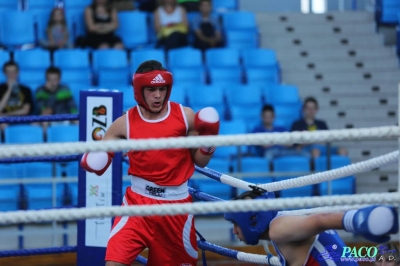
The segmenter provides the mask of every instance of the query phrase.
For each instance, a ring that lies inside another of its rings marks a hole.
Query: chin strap
[[[206,250],[202,249],[202,258],[203,266],[207,266],[207,262],[206,258],[205,251]],[[201,242],[205,242],[206,241],[204,237],[196,230],[196,232],[199,237]]]

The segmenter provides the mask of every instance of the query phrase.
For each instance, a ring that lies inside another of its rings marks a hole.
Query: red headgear
[[[149,72],[141,73],[137,73],[133,75],[132,85],[134,90],[134,95],[135,99],[139,106],[140,106],[151,112],[150,108],[145,101],[143,94],[144,87],[150,87],[165,86],[167,87],[167,91],[165,99],[161,108],[165,107],[169,99],[171,93],[172,85],[173,81],[171,73],[165,70],[154,70]]]

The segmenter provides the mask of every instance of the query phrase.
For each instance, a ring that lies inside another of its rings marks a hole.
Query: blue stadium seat
[[[66,10],[71,9],[78,9],[83,10],[92,3],[92,0],[67,0],[62,2],[64,2],[64,7]]]
[[[117,30],[116,29],[116,34],[121,37],[125,47],[129,49],[135,48],[149,44],[149,39],[147,25],[147,17],[145,13],[141,12],[135,12],[130,11],[128,12],[118,12],[119,26]],[[139,26],[131,26],[133,25],[141,25]]]
[[[5,143],[9,144],[42,143],[43,141],[43,131],[42,127],[33,125],[10,125],[4,129],[4,137]]]
[[[150,60],[156,60],[160,62],[163,66],[166,66],[166,63],[164,51],[160,49],[147,49],[145,50],[138,50],[132,51],[130,55],[131,61],[131,73],[135,73],[139,65],[145,61]]]
[[[28,12],[8,11],[1,14],[1,30],[0,34],[1,36],[2,44],[8,47],[8,48],[12,48],[26,44],[34,44],[35,42],[34,22],[32,14]]]
[[[301,156],[284,156],[286,157],[281,157],[273,160],[274,172],[310,172],[310,162],[309,158]],[[288,189],[280,191],[281,197],[290,197],[313,196],[313,186],[309,185],[310,186],[305,186],[297,188]],[[291,176],[289,173],[288,176],[276,178],[277,181],[282,180],[291,179],[289,178],[294,178],[297,176]]]
[[[216,86],[210,85],[211,86],[204,85],[206,86],[199,86],[195,88],[191,88],[188,92],[189,100],[191,106],[195,112],[202,108],[210,106],[215,108],[222,118],[224,111],[224,97],[223,90],[220,86]]]
[[[53,206],[52,201],[52,185],[49,181],[49,183],[31,184],[25,184],[24,186],[26,190],[28,201],[28,209],[35,209],[50,208]],[[20,164],[24,177],[33,179],[34,178],[52,178],[52,163],[35,162],[37,163],[28,163]],[[57,198],[60,198],[62,195],[62,191],[57,191]]]
[[[247,182],[257,184],[263,184],[270,183],[274,181],[274,178],[270,177],[266,175],[270,170],[270,165],[268,160],[264,158],[254,157],[245,157],[241,159],[241,171],[244,175],[242,179]],[[249,177],[245,176],[246,173],[266,173],[263,175],[257,176],[253,176]],[[234,172],[238,172],[236,168]],[[240,193],[245,192],[240,190]]]
[[[218,48],[214,49],[210,49],[205,51],[206,62],[205,62],[208,67],[239,67],[240,65],[240,57],[239,52],[237,49],[227,48]]]
[[[122,175],[123,177],[128,175],[128,172],[129,164],[128,164],[124,162],[122,164]],[[130,187],[131,185],[131,181],[129,180],[123,180],[122,185],[123,183],[122,189],[122,193],[125,193],[126,188]]]
[[[194,180],[200,190],[206,193],[211,195],[222,199],[227,200],[231,199],[235,190],[230,186],[219,182],[210,178],[211,179],[204,179]],[[229,161],[224,159],[212,158],[207,166],[207,167],[222,173],[229,173],[230,167]]]
[[[248,68],[244,71],[246,71],[246,79],[248,84],[253,85],[257,85],[266,86],[267,84],[274,83],[276,84],[279,83],[279,77],[278,73],[274,70],[263,69],[257,68]]]
[[[128,85],[130,86],[121,86],[114,88],[117,89],[119,91],[123,92],[123,111],[126,111],[131,108],[137,105],[137,103],[135,99],[134,98],[133,90],[132,86]]]
[[[40,86],[44,85],[46,81],[45,74],[45,70],[41,69],[37,70],[21,70],[19,74],[19,81],[24,85],[30,88],[33,94],[35,93],[36,89]]]
[[[69,124],[71,125],[52,125],[47,128],[47,142],[75,142],[79,141],[79,126],[74,124]]]
[[[90,87],[92,82],[92,74],[89,68],[85,69],[71,69],[63,70],[61,76],[61,82],[71,87],[77,84],[81,86],[86,86]]]
[[[179,83],[188,84],[192,84],[192,86],[198,86],[204,84],[205,84],[206,79],[206,75],[204,70],[200,68],[199,69],[193,68],[176,68],[172,70],[174,84],[176,83],[181,84]]]
[[[346,177],[334,180],[331,181],[331,189],[332,195],[353,194],[355,193],[355,177],[353,176]],[[345,156],[331,155],[331,169],[334,169],[346,166],[351,164],[350,158]],[[327,170],[327,156],[320,156],[314,160],[315,170],[319,172]],[[323,182],[319,184],[320,194],[323,195],[328,195],[328,182]]]
[[[289,85],[276,85],[274,89],[269,91],[269,95],[267,97],[267,102],[274,105],[276,104],[280,104],[295,105],[300,106],[301,104],[301,100],[299,94],[299,90],[297,87]]]
[[[47,31],[46,33],[48,23],[50,18],[51,10],[41,9],[36,9],[28,11],[32,14],[35,25],[36,26],[35,30],[36,42],[40,43],[47,43],[48,40],[47,35]]]
[[[238,10],[238,0],[213,0],[212,4],[213,8],[214,11],[218,12],[233,11]]]
[[[130,82],[128,81],[129,77],[129,70],[127,69],[103,69],[98,71],[98,86],[112,89],[120,86],[124,86],[129,84]]]
[[[188,97],[186,92],[188,90],[186,85],[180,84],[179,83],[173,85],[170,97],[170,101],[176,102],[181,104],[184,105],[188,105],[187,102],[188,102],[187,97]]]
[[[244,67],[249,68],[276,68],[278,64],[276,54],[274,50],[260,48],[258,49],[247,49],[242,51],[242,55],[243,63]]]
[[[227,31],[226,32],[226,46],[229,48],[242,49],[244,50],[253,48],[257,48],[259,45],[258,36],[257,32],[253,31],[243,30],[229,30]]]
[[[240,84],[242,83],[242,72],[240,68],[241,67],[230,67],[224,68],[216,67],[212,67],[209,69],[209,73],[211,84],[215,85],[228,86]]]
[[[128,65],[127,55],[125,51],[121,50],[108,49],[106,50],[96,50],[92,53],[93,59],[93,68],[96,72],[101,69],[127,69]]]
[[[221,121],[219,134],[222,135],[228,135],[245,134],[247,131],[247,127],[244,121],[242,120],[236,119],[238,120],[226,121]],[[219,158],[225,158],[223,159],[228,160],[233,157],[237,156],[238,152],[239,151],[237,146],[220,146],[222,147],[217,147],[217,148],[214,154],[214,157]],[[240,146],[240,151],[243,155],[244,154],[246,150],[244,146]]]
[[[274,104],[275,117],[282,120],[286,121],[285,126],[286,124],[285,128],[290,128],[292,124],[294,121],[299,119],[300,117],[301,112],[300,111],[300,107],[297,105],[282,105],[276,104],[275,106]]]
[[[4,11],[2,10],[9,12],[7,11],[19,10],[17,9],[21,6],[20,5],[19,1],[13,0],[1,0],[0,3],[0,11]]]
[[[45,71],[51,64],[50,52],[46,50],[40,49],[33,49],[31,50],[26,50],[20,51],[22,50],[15,51],[14,55],[14,59],[18,64],[21,70],[41,70]],[[43,72],[43,76],[45,75]]]
[[[68,30],[69,28],[69,42],[74,43],[77,37],[86,35],[86,27],[84,19],[84,10],[87,5],[85,7],[81,8],[66,8],[65,10],[65,14]]]
[[[255,14],[256,13],[244,11],[236,11],[232,12],[222,13],[223,26],[225,30],[252,30],[256,31],[257,29],[257,24]]]
[[[230,106],[252,107],[256,106],[261,108],[262,100],[262,92],[261,87],[257,86],[243,85],[237,85],[233,86],[228,87],[226,91],[228,102]]]
[[[0,65],[3,66],[6,62],[10,61],[10,56],[9,52],[4,50],[0,50]],[[3,71],[1,71],[0,76],[0,83],[1,83],[5,82],[6,78],[4,75]]]
[[[378,24],[382,24],[395,25],[397,24],[397,15],[400,11],[400,2],[396,0],[378,0],[377,2],[376,0],[375,14],[376,12],[375,17],[377,21]]]
[[[259,106],[244,106],[246,107],[238,106],[230,106],[229,109],[231,116],[231,118],[235,120],[237,119],[250,121],[255,120],[259,120],[261,108],[261,105],[257,105]]]
[[[20,189],[20,185],[16,184],[12,184],[6,185],[2,184],[0,187],[0,211],[14,211],[18,210],[18,205]],[[19,177],[18,174],[18,165],[14,164],[0,164],[0,185],[2,179],[11,179]]]
[[[77,205],[77,183],[73,183],[67,182],[69,183],[57,183],[57,206],[66,206]],[[79,171],[79,162],[69,162],[67,163],[56,163],[56,176],[60,178],[74,178],[78,177]]]
[[[169,68],[172,70],[176,70],[178,68],[188,68],[201,69],[203,68],[202,55],[201,51],[197,49],[189,48],[181,48],[179,49],[173,49],[169,51],[167,55]]]
[[[89,53],[87,50],[75,49],[62,49],[60,50],[56,50],[54,53],[54,66],[61,68],[63,71],[67,69],[87,69],[90,67],[89,58]]]
[[[27,8],[30,10],[41,10],[49,12],[55,7],[55,1],[53,0],[28,0],[26,4],[27,4]]]

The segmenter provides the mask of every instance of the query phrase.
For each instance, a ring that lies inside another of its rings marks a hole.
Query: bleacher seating
[[[149,44],[149,39],[147,25],[147,17],[145,13],[128,11],[130,12],[119,12],[118,15],[119,22],[119,26],[116,32],[117,35],[121,37],[122,40],[125,47],[130,49],[140,47],[144,47]],[[131,26],[136,25],[138,26]]]
[[[18,0],[3,0],[1,1],[0,2],[0,11],[13,11],[18,10],[18,9],[20,6],[20,1]]]
[[[80,86],[85,86],[90,87],[92,83],[92,74],[90,70],[91,69],[68,69],[66,70],[62,70],[61,78],[61,82],[67,85],[71,88],[72,88],[79,85]]]
[[[0,51],[0,65],[3,66],[6,62],[10,61],[10,53],[6,51],[2,50],[4,51]],[[4,82],[6,78],[5,77],[3,71],[1,71],[0,76],[0,83]]]
[[[280,157],[273,160],[273,166],[274,172],[310,172],[310,159],[306,157],[302,156],[286,156],[284,157]],[[313,196],[313,186],[310,185],[296,188],[287,189],[280,191],[280,197],[290,197]],[[291,176],[289,173],[288,176],[276,178],[276,181],[288,179],[298,177],[296,176]]]
[[[1,40],[2,44],[8,48],[11,49],[28,44],[34,44],[35,42],[34,22],[32,14],[28,12],[12,11],[2,12],[1,19],[1,32],[0,30]]]
[[[218,86],[208,85],[203,86],[199,86],[190,88],[188,88],[188,92],[189,100],[190,105],[195,112],[205,107],[211,106],[215,108],[221,117],[225,113],[224,94],[222,87]]]
[[[239,7],[238,0],[213,0],[212,4],[213,6],[213,10],[217,12],[235,11],[238,10],[238,5]]]
[[[400,11],[400,2],[396,0],[377,0],[375,3],[375,15],[376,21],[380,26],[380,24],[387,25],[397,25],[398,23],[398,14]]]
[[[220,127],[219,134],[222,135],[228,135],[243,134],[247,133],[247,128],[246,124],[243,120],[237,119],[238,120],[226,121],[221,121],[220,123]],[[222,146],[217,148],[214,154],[215,159],[216,158],[222,158],[227,161],[236,157],[240,151],[243,156],[246,152],[246,150],[245,146]]]
[[[52,125],[47,128],[47,142],[75,142],[79,141],[79,129],[78,125],[71,124],[69,125]]]
[[[27,5],[28,10],[42,10],[47,12],[51,12],[51,11],[55,6],[55,1],[53,0],[27,0],[29,1],[25,1]]]
[[[16,184],[12,184],[6,185],[2,184],[4,185],[0,185],[0,211],[16,211],[19,206],[18,206],[20,198],[20,185]],[[0,164],[0,184],[2,179],[11,179],[15,178],[20,177],[17,170],[18,166],[17,164]]]
[[[179,49],[175,49],[168,51],[167,55],[169,68],[172,72],[178,68],[192,68],[198,70],[203,70],[202,54],[200,50],[189,48],[181,48]]]
[[[147,60],[156,60],[160,62],[163,66],[166,66],[166,62],[165,58],[164,51],[160,49],[148,49],[144,50],[139,50],[135,51],[135,50],[130,53],[131,63],[131,73],[134,74],[141,63]]]
[[[63,70],[71,69],[76,70],[84,70],[89,69],[90,65],[89,58],[89,53],[87,50],[75,49],[61,49],[55,51],[53,57],[54,55],[54,66],[61,68]]]
[[[30,125],[9,125],[11,126],[7,126],[4,130],[4,140],[6,144],[19,144],[38,143],[42,143],[43,141],[43,131],[42,127],[38,126]]]
[[[51,65],[51,60],[49,51],[41,49],[31,49],[33,50],[28,50],[20,51],[22,50],[15,51],[14,56],[15,61],[19,64],[21,71],[26,70],[43,70],[43,71]]]
[[[355,176],[350,176],[331,181],[331,189],[332,195],[353,194],[355,193]],[[330,160],[330,165],[331,169],[334,169],[346,166],[351,164],[350,158],[345,156],[331,155]],[[328,170],[327,167],[327,156],[320,156],[314,160],[315,170],[318,171],[324,171]],[[319,191],[321,195],[329,195],[328,186],[328,182],[323,182],[318,185],[319,187]]]

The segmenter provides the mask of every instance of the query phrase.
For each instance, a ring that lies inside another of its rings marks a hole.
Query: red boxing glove
[[[194,123],[194,127],[196,131],[198,131],[199,135],[218,135],[219,129],[219,115],[217,111],[212,107],[207,107],[202,109],[195,114]],[[204,155],[209,155],[213,154],[216,148],[214,147],[201,147],[200,150]]]
[[[108,168],[111,163],[114,156],[114,152],[105,152],[101,151],[103,152],[93,152],[85,153],[82,158],[80,164],[82,168],[89,172],[95,173],[96,175],[100,176],[104,174],[104,173]]]

